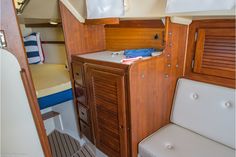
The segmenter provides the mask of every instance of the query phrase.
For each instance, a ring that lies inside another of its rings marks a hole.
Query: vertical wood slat
[[[194,72],[199,73],[216,76],[222,77],[223,76],[227,78],[234,79],[235,79],[235,46],[235,29],[229,28],[223,28],[219,29],[213,28],[204,29],[206,28],[202,28],[198,30],[198,35],[196,47],[195,62],[194,68]]]

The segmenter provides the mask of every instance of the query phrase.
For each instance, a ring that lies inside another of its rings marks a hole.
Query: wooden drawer
[[[72,63],[73,75],[74,79],[76,83],[82,86],[84,85],[83,78],[83,64],[77,63]]]
[[[76,84],[75,85],[75,91],[76,99],[80,104],[84,104],[82,105],[89,107],[87,105],[87,101],[86,92],[85,88],[82,87]]]
[[[81,119],[88,124],[89,124],[89,118],[88,109],[86,109],[86,107],[81,106],[83,105],[79,105],[79,115],[80,119]]]
[[[91,129],[87,124],[80,120],[80,126],[82,134],[86,136],[90,141],[91,139],[91,142],[93,142],[92,138]]]

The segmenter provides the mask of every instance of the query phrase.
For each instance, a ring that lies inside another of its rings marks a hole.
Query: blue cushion
[[[49,107],[54,106],[61,103],[68,101],[73,99],[72,89],[68,89],[68,90],[63,91],[53,94],[39,98],[38,97],[38,102],[41,110]]]

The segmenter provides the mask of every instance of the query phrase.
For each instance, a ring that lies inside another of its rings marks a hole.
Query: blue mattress
[[[62,103],[73,99],[72,89],[68,89],[68,90],[63,91],[53,94],[39,98],[38,97],[38,102],[41,110],[46,108],[54,106],[60,103]]]

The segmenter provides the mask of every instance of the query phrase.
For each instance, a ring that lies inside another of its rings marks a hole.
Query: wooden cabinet
[[[79,107],[80,127],[83,134],[89,138],[91,133],[93,135],[93,139],[95,146],[110,157],[137,157],[138,149],[138,143],[151,134],[169,122],[169,110],[171,107],[166,104],[163,100],[167,94],[163,94],[163,88],[165,84],[171,84],[168,80],[164,81],[164,60],[163,56],[159,57],[152,57],[137,61],[129,65],[120,63],[121,56],[117,55],[112,55],[112,53],[106,51],[92,54],[73,56],[72,57],[73,68],[79,69],[75,66],[83,66],[82,75],[84,82],[83,88],[86,90],[87,106]],[[86,123],[87,120],[91,122]],[[90,127],[91,131],[87,128]],[[116,59],[117,56],[118,62]]]
[[[236,55],[235,38],[236,37],[235,32],[235,19],[215,19],[213,20],[194,20],[189,27],[188,39],[186,59],[185,72],[185,77],[195,80],[211,83],[228,87],[235,88],[235,59]]]
[[[107,155],[117,157],[127,157],[127,136],[126,113],[126,102],[125,79],[125,73],[118,69],[111,68],[107,71],[107,67],[97,66],[99,65],[85,64],[87,85],[89,87],[90,97],[89,96],[91,108],[93,116],[94,128],[95,133],[96,145],[99,149],[103,150]]]
[[[235,55],[236,51],[235,46],[235,29],[233,28],[201,28],[198,30],[198,34],[196,46],[195,59],[194,72],[199,73],[216,76],[229,78],[231,79],[235,79]]]

